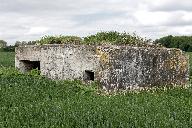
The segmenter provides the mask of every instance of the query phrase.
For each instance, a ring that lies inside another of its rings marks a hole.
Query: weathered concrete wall
[[[104,87],[108,90],[112,90],[121,88],[124,89],[129,89],[141,87],[148,87],[160,85],[171,85],[175,84],[180,85],[185,84],[188,80],[188,58],[183,54],[181,50],[176,49],[156,48],[147,48],[129,47],[123,46],[121,47],[99,47],[98,51],[103,57],[99,60],[102,66],[100,77],[100,81]]]
[[[25,71],[25,67],[21,61],[20,60],[40,61],[40,66],[41,74],[47,76],[48,78],[55,79],[78,79],[83,80],[84,76],[85,70],[92,70],[94,73],[99,66],[99,62],[97,57],[95,57],[95,48],[90,46],[86,46],[62,45],[44,45],[42,46],[36,46],[20,47],[16,48],[16,58],[15,63],[16,61],[16,67],[20,69],[21,71]]]
[[[94,79],[100,82],[104,90],[127,89],[142,87],[147,87],[159,85],[171,85],[175,84],[182,85],[187,83],[188,77],[188,59],[181,51],[177,49],[155,48],[134,47],[126,46],[100,46],[78,45],[43,45],[41,46],[34,46],[20,47],[16,48],[16,67],[25,72],[25,64],[20,60],[40,61],[40,66],[41,74],[46,76],[52,79],[77,79],[84,80],[86,76],[85,71],[90,71],[94,72]]]

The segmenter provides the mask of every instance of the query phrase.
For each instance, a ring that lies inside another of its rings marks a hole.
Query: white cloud
[[[142,36],[155,39],[169,34],[177,35],[192,34],[192,0],[186,0],[182,1],[178,0],[138,0],[134,1],[130,0],[104,0],[106,1],[98,0],[52,0],[33,0],[29,1],[25,0],[0,0],[0,39],[6,40],[9,44],[13,44],[17,40],[34,40],[39,38],[44,35],[58,35],[62,34],[67,35],[74,35],[83,36],[101,31],[117,30],[118,31],[135,32]]]
[[[147,5],[149,10],[154,11],[162,11],[166,12],[179,11],[192,11],[192,1],[190,0],[155,0],[153,1],[149,0],[145,0],[145,2]]]
[[[156,26],[166,23],[170,16],[170,15],[169,13],[161,12],[153,12],[143,11],[139,11],[134,14],[135,16],[135,17],[140,24],[146,26]]]
[[[46,27],[32,27],[28,30],[30,31],[25,34],[28,35],[37,35],[42,34],[48,31],[48,28]]]

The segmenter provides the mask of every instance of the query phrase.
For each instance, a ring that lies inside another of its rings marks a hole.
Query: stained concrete
[[[41,74],[49,78],[53,79],[72,80],[76,79],[83,80],[92,80],[100,82],[101,85],[104,90],[108,90],[129,89],[143,87],[150,87],[160,85],[183,85],[187,83],[188,79],[188,57],[183,54],[181,50],[175,49],[144,47],[119,46],[113,45],[100,45],[96,46],[92,45],[74,45],[67,44],[63,45],[38,45],[18,47],[16,49],[15,66],[23,72],[25,72],[33,68],[40,68]],[[33,61],[34,62],[40,62],[40,66],[34,65]],[[29,64],[25,63],[26,60],[31,63],[32,66],[28,66]]]

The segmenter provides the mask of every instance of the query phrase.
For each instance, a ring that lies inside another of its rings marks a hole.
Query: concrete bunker
[[[188,58],[181,50],[161,47],[138,47],[122,45],[85,45],[63,44],[54,44],[50,45],[35,45],[16,47],[15,66],[23,72],[36,68],[38,68],[43,76],[53,79],[72,80],[77,79],[87,81],[98,81],[101,85],[104,90],[109,90],[130,89],[147,87],[177,85],[184,85],[188,83],[189,73]]]

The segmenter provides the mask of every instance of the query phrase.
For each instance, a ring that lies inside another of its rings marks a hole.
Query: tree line
[[[168,48],[178,48],[184,51],[188,52],[192,52],[192,36],[176,36],[168,35],[170,36],[166,36],[156,40],[155,41],[154,43],[156,44],[160,44]]]
[[[16,41],[14,45],[7,45],[7,42],[3,40],[0,40],[0,51],[7,52],[14,52],[15,51],[15,47],[27,45],[32,45],[36,44],[36,41]]]
[[[184,51],[188,52],[192,52],[192,36],[176,36],[168,35],[170,36],[166,36],[159,39],[156,39],[153,43],[155,44],[159,44],[165,47],[170,48],[178,48]],[[24,45],[33,45],[37,43],[37,41],[16,41],[14,45],[7,46],[7,42],[3,40],[0,40],[0,50],[7,51],[14,51],[15,47],[21,46]]]

